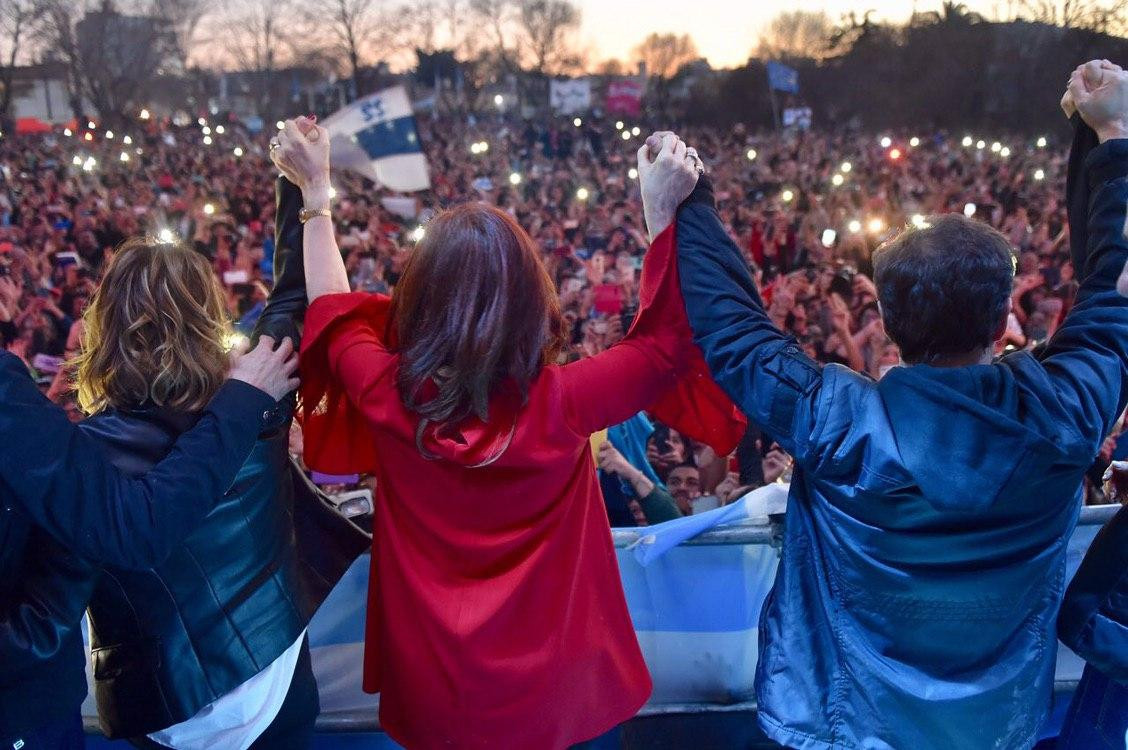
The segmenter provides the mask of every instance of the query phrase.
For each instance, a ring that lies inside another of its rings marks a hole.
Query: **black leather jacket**
[[[297,640],[317,606],[354,558],[369,545],[369,537],[333,511],[293,465],[288,455],[288,432],[293,409],[292,400],[263,415],[268,425],[224,498],[203,521],[160,565],[141,571],[86,566],[85,572],[61,566],[76,563],[71,557],[50,556],[51,569],[43,578],[57,583],[66,574],[67,585],[55,585],[51,619],[39,623],[40,632],[61,631],[58,642],[71,650],[83,608],[90,598],[92,654],[95,688],[103,730],[111,737],[139,736],[179,723],[261,671]],[[164,456],[179,434],[194,424],[199,416],[154,407],[102,412],[83,423],[82,431],[99,443],[111,461],[128,474],[141,475]],[[300,192],[285,180],[279,180],[275,286],[254,334],[298,339],[306,304],[301,243]],[[67,657],[65,671],[82,671]]]
[[[288,434],[294,408],[292,399],[280,405],[225,498],[161,566],[142,571],[103,570],[89,606],[94,687],[103,731],[111,738],[144,735],[184,721],[267,667],[298,639],[318,605],[350,563],[370,543],[367,537],[341,516],[320,525],[295,521],[296,499],[300,498],[302,514],[333,514],[292,464],[288,452]],[[306,305],[299,189],[280,177],[277,187],[275,284],[251,339],[267,334],[278,340],[288,336],[298,345]],[[143,473],[194,420],[194,415],[151,409],[109,410],[86,421],[83,426],[104,445],[114,463],[127,472]],[[313,562],[300,554],[295,528],[317,536],[310,546],[328,556]]]

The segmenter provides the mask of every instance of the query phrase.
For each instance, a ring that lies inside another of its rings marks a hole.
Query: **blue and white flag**
[[[752,701],[758,655],[759,617],[764,602],[775,581],[780,552],[770,545],[702,545],[670,547],[660,554],[640,553],[639,549],[616,549],[624,592],[634,628],[653,681],[652,705]],[[358,558],[323,603],[309,625],[309,643],[322,709],[326,713],[366,710],[375,715],[379,697],[362,692],[361,667],[363,663],[366,604],[371,560],[367,553]],[[1080,523],[1069,541],[1066,576],[1071,579],[1100,525]],[[1085,662],[1066,648],[1059,645],[1056,678],[1061,685],[1079,680]],[[669,547],[668,528],[674,530],[679,542],[686,538],[684,524],[676,520],[643,531],[656,534],[656,540],[639,546]],[[90,663],[87,658],[87,678],[92,687],[81,711],[90,721],[97,717]],[[771,498],[761,509],[744,508],[746,519],[774,511],[777,498]],[[365,746],[381,750],[394,746],[365,738]],[[323,736],[322,747],[338,746]]]
[[[327,118],[322,124],[328,129],[332,139],[331,161],[334,167],[352,170],[393,190],[404,192],[420,191],[430,188],[429,167],[419,137],[410,101],[404,87],[398,86],[362,98]]]
[[[799,93],[799,86],[798,71],[784,64],[778,62],[770,61],[767,64],[767,71],[770,89],[792,93]]]

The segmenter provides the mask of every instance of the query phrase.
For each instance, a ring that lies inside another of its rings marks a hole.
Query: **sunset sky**
[[[700,52],[716,67],[728,67],[744,63],[755,45],[764,24],[780,11],[799,8],[809,11],[825,10],[836,22],[844,12],[873,9],[880,19],[904,20],[915,10],[926,11],[940,9],[941,0],[921,0],[915,3],[899,0],[806,0],[802,3],[768,0],[577,0],[583,11],[582,41],[591,47],[594,59],[630,58],[632,50],[642,38],[653,32],[689,33],[694,39]],[[966,0],[966,5],[990,18],[1008,15],[1008,7],[1016,4],[987,0]]]

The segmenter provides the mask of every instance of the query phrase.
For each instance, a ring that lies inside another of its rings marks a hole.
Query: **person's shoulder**
[[[837,441],[843,432],[866,422],[865,415],[870,412],[881,413],[883,409],[876,381],[866,374],[857,372],[842,364],[828,364],[823,367],[821,373],[822,383],[816,408],[819,413],[816,417],[817,431],[822,440]]]
[[[877,396],[877,381],[867,374],[858,372],[843,364],[831,363],[821,366],[822,389],[827,392],[828,397],[837,400],[845,400],[855,404],[860,401]]]

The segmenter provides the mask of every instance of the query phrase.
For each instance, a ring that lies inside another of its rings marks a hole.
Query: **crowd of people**
[[[883,331],[870,259],[873,249],[894,232],[935,213],[960,212],[1000,229],[1020,252],[1011,315],[998,351],[1031,348],[1050,337],[1072,303],[1077,288],[1069,255],[1062,184],[1066,159],[1062,144],[1039,137],[985,138],[964,133],[750,132],[699,128],[685,131],[709,160],[723,219],[755,272],[775,324],[795,335],[808,354],[821,362],[838,362],[877,379],[900,362],[899,352]],[[51,397],[80,419],[64,363],[78,351],[83,311],[107,259],[125,238],[141,233],[186,241],[210,258],[228,293],[228,308],[238,331],[248,333],[265,301],[272,274],[274,194],[264,135],[251,135],[240,124],[212,115],[180,127],[153,117],[138,121],[130,133],[111,133],[90,123],[44,135],[6,137],[0,143],[4,180],[0,206],[0,341],[36,371]],[[431,167],[433,188],[404,201],[347,172],[335,174],[335,218],[353,289],[389,293],[433,212],[469,200],[483,200],[510,212],[538,243],[553,277],[570,331],[569,359],[592,356],[621,339],[638,305],[638,275],[647,245],[632,154],[641,129],[625,119],[575,117],[520,121],[498,115],[481,119],[423,118],[418,125]],[[654,435],[647,446],[650,467],[632,465],[612,446],[602,452],[601,467],[625,489],[627,511],[608,510],[617,525],[644,524],[728,502],[754,487],[786,476],[789,458],[753,433],[731,461],[675,434],[673,442]],[[629,479],[640,469],[657,481],[661,502],[645,503]],[[1110,435],[1093,478],[1118,452]],[[1100,481],[1088,484],[1091,501],[1101,500]],[[670,496],[664,493],[671,470],[678,466]]]
[[[1067,558],[1094,455],[1113,457],[1128,390],[1128,72],[1104,59],[1076,68],[1061,102],[1074,133],[1068,159],[1041,140],[1022,145],[945,136],[785,134],[768,139],[657,131],[644,140],[624,123],[423,123],[436,185],[416,199],[385,195],[331,169],[331,133],[309,116],[281,122],[264,149],[230,122],[171,128],[149,121],[136,134],[81,128],[4,145],[3,329],[0,488],[0,742],[30,749],[82,747],[82,619],[89,618],[94,685],[103,731],[142,747],[308,748],[320,708],[307,634],[311,616],[363,549],[371,550],[362,688],[380,694],[380,727],[404,747],[584,747],[612,743],[653,692],[607,529],[625,514],[638,525],[699,512],[777,478],[789,484],[778,572],[759,619],[755,688],[759,728],[782,746],[1034,747],[1047,727],[1058,638],[1087,661],[1057,747],[1084,748],[1127,731],[1124,688],[1123,509],[1105,526],[1067,586]],[[320,501],[290,453],[327,479],[373,482],[371,537]],[[89,416],[75,425],[34,387],[30,372],[55,400],[76,399]],[[632,167],[609,147],[616,139],[636,146]]]

